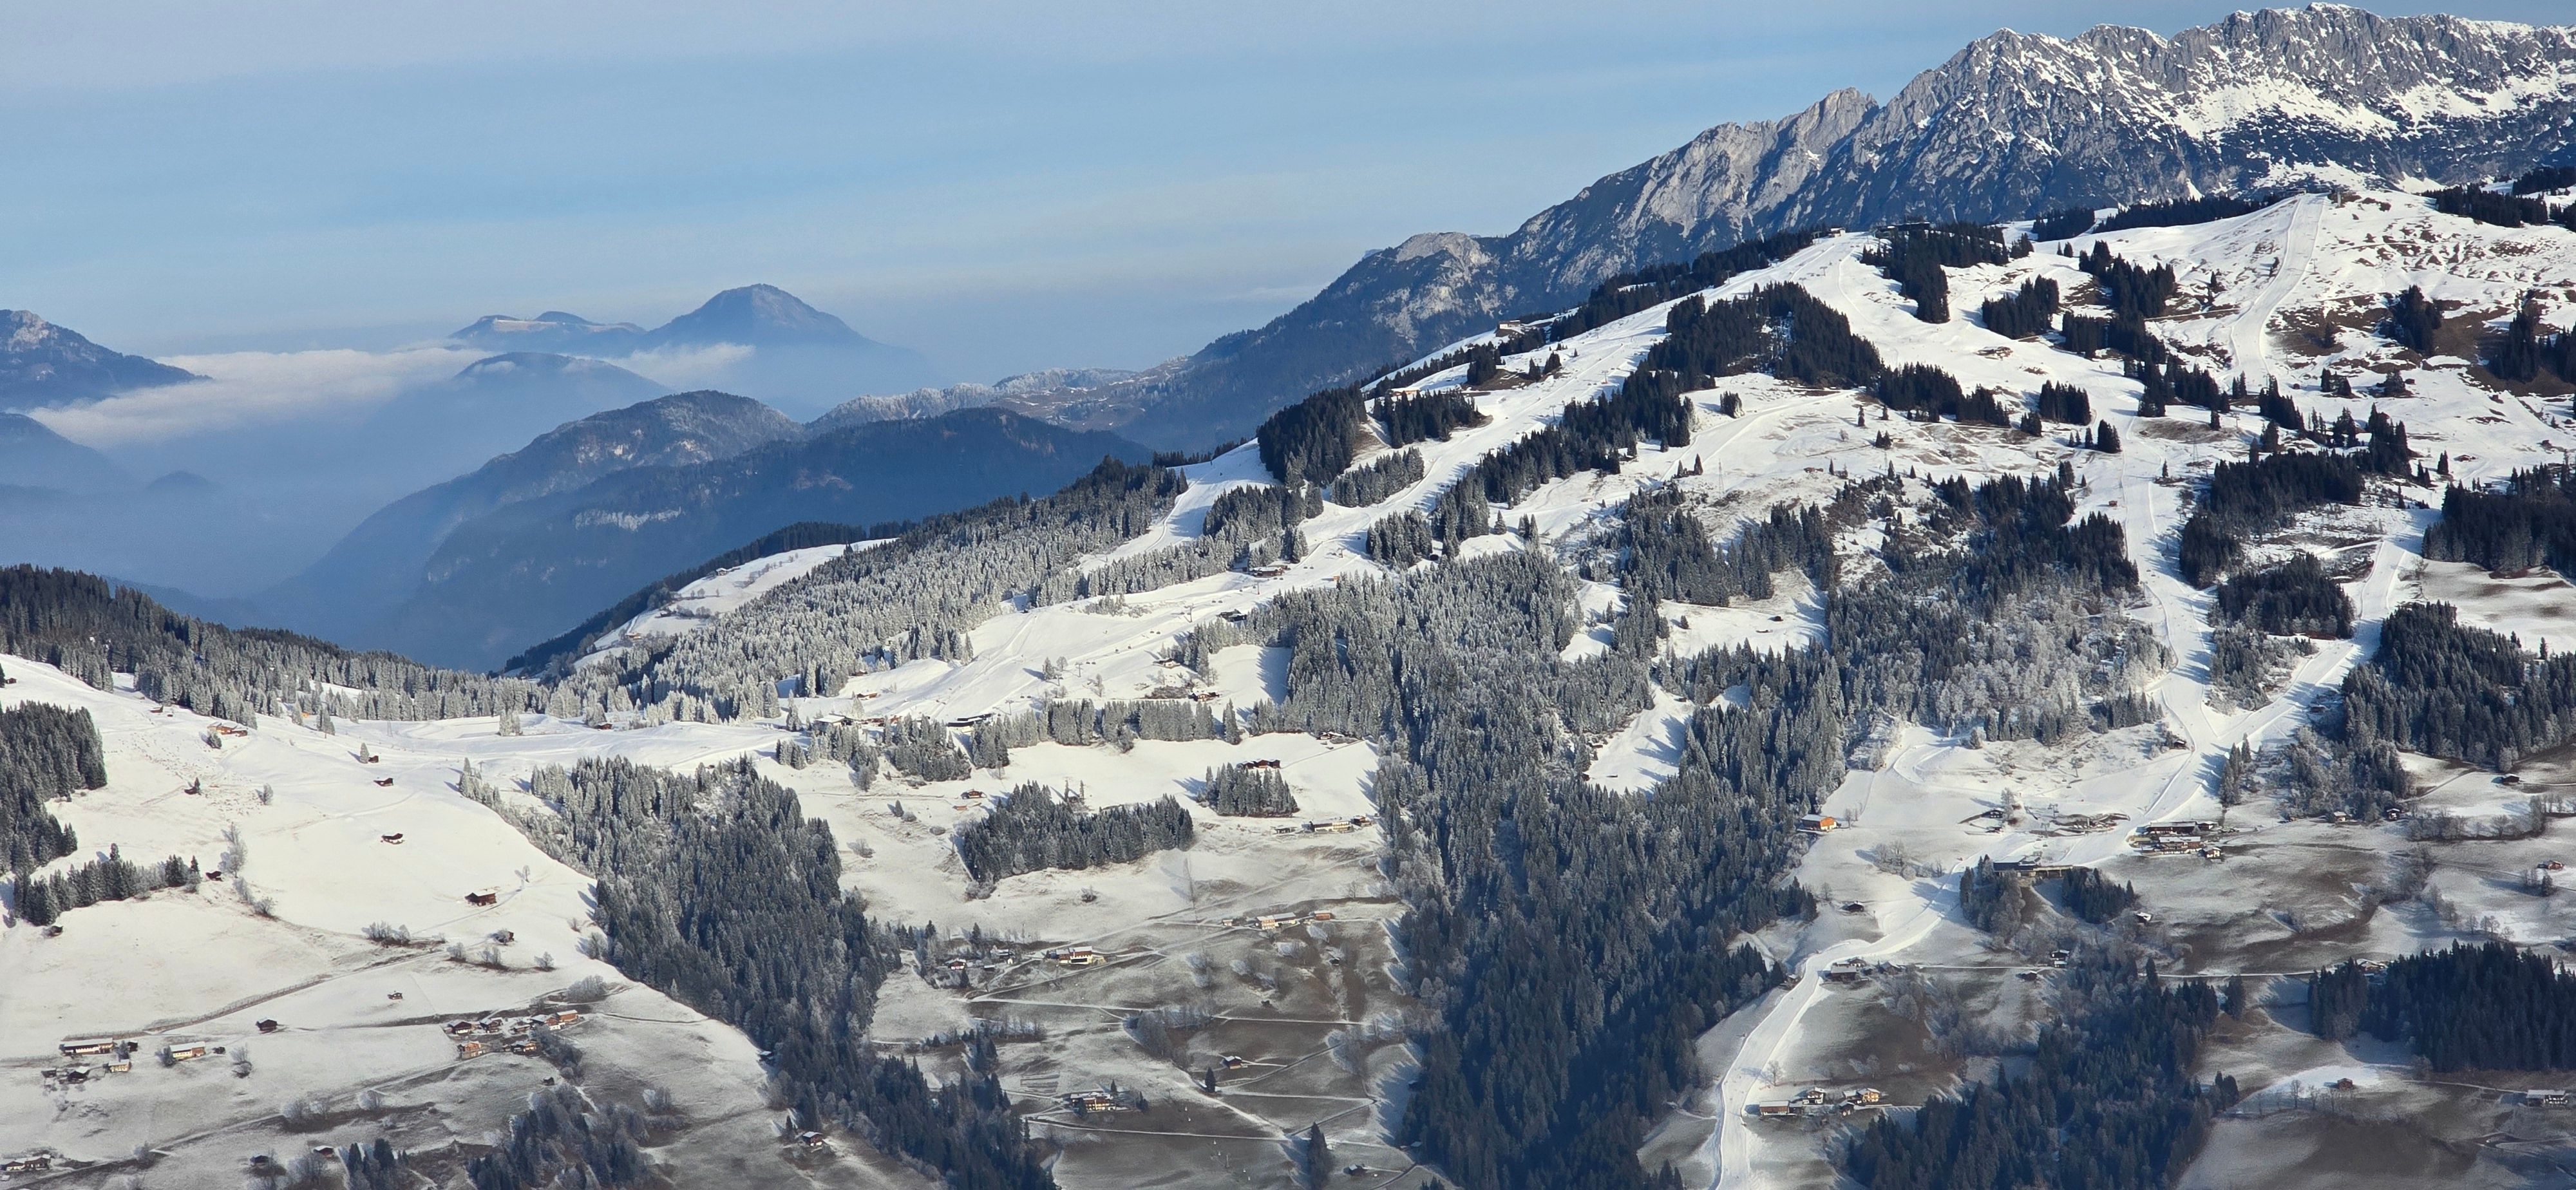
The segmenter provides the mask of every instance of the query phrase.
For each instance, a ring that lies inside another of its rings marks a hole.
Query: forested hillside
[[[2464,327],[2556,335],[2576,314],[2545,287],[2576,266],[2576,232],[2430,196],[2374,191],[2130,203],[2027,223],[1814,230],[1655,267],[1268,412],[1250,440],[1197,456],[1083,461],[1070,483],[902,523],[766,525],[617,588],[626,597],[492,679],[193,622],[95,579],[22,570],[0,582],[0,638],[58,713],[9,704],[42,752],[6,819],[42,908],[76,904],[63,939],[0,934],[58,1000],[109,924],[159,919],[260,946],[311,986],[207,1033],[288,1055],[311,1037],[445,1062],[450,998],[636,996],[543,1043],[420,1094],[507,1086],[512,1143],[474,1157],[497,1186],[584,1168],[753,1185],[817,1172],[1005,1187],[1341,1183],[1397,1187],[2319,1185],[2341,1168],[2307,1156],[2359,1112],[2404,1113],[2384,1142],[2411,1162],[2496,1175],[2482,1137],[2514,1129],[2576,1142],[2555,1120],[2348,1045],[2365,1032],[2444,1064],[2550,1062],[2556,855],[2576,685],[2553,542],[2572,412],[2551,380],[2509,381]],[[108,838],[221,859],[238,893],[171,864],[80,853]],[[635,1090],[580,1065],[661,1061],[680,1086]],[[431,1137],[385,1112],[397,1166],[437,1160]],[[628,1038],[695,1023],[714,1031],[670,1058]],[[186,1086],[173,1074],[115,1085],[164,1105]],[[88,1142],[33,1117],[10,1128],[66,1150]],[[546,1156],[587,1126],[600,1161]],[[686,501],[640,478],[638,510]]]

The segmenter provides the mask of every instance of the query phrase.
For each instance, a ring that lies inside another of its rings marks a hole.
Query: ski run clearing
[[[1054,1173],[1066,1187],[1288,1183],[1282,1139],[1321,1123],[1338,1158],[1378,1171],[1355,1186],[1425,1184],[1390,1136],[1407,1059],[1378,834],[1215,815],[1187,800],[1214,765],[1276,760],[1308,822],[1370,816],[1371,744],[1310,736],[1014,749],[1009,767],[957,781],[853,788],[840,766],[779,767],[782,721],[595,729],[550,719],[503,737],[489,720],[349,723],[330,736],[274,718],[216,751],[201,741],[210,722],[11,658],[5,700],[89,708],[107,741],[109,784],[58,809],[88,847],[232,862],[224,883],[77,910],[56,939],[20,925],[0,936],[0,1155],[48,1151],[85,1186],[149,1166],[149,1185],[232,1185],[248,1158],[399,1132],[408,1148],[481,1144],[553,1070],[533,1056],[455,1057],[445,1021],[523,1012],[593,974],[612,989],[574,1031],[595,1073],[668,1091],[689,1125],[655,1153],[679,1184],[928,1185],[849,1137],[831,1161],[789,1161],[748,1042],[584,955],[586,878],[550,860],[456,785],[466,759],[514,799],[535,767],[611,755],[676,769],[751,754],[847,847],[845,876],[886,923],[981,931],[1014,952],[954,981],[909,967],[886,981],[874,1035],[893,1047],[985,1020],[1028,1021],[1042,1037],[1004,1047],[1004,1077],[1040,1134],[1065,1146]],[[2354,640],[2319,642],[2263,705],[2230,711],[2210,701],[2210,597],[2179,578],[2172,552],[2194,483],[2261,429],[2251,410],[2142,419],[2119,364],[1985,331],[1973,311],[2034,277],[2051,277],[2082,313],[2093,282],[2051,244],[2010,263],[1949,271],[1953,320],[1926,325],[1848,232],[1725,283],[1718,297],[1792,281],[1843,313],[1891,365],[1921,362],[2016,396],[2054,380],[2083,388],[2126,446],[2114,455],[2001,429],[1883,419],[1865,396],[1742,375],[1699,394],[1692,443],[1545,485],[1504,512],[1536,532],[1474,538],[1470,549],[1546,549],[1569,565],[1612,530],[1616,505],[1652,485],[1678,484],[1721,542],[1780,502],[1826,500],[1853,474],[1983,478],[2074,468],[2081,507],[2119,522],[2144,580],[2134,615],[2161,635],[2176,661],[2150,689],[2163,721],[2048,747],[1964,742],[1905,724],[1834,794],[1800,877],[1829,907],[1757,939],[1802,978],[1714,1028],[1700,1046],[1709,1086],[1675,1106],[1648,1146],[1697,1185],[1824,1185],[1829,1128],[1753,1120],[1747,1108],[1810,1088],[1876,1087],[1906,1106],[1989,1069],[1945,1055],[1876,996],[1822,978],[1838,962],[1910,965],[1952,979],[1969,1010],[2011,1028],[2046,1013],[2045,979],[1959,919],[1954,872],[1981,857],[2092,865],[2138,888],[2181,971],[2277,973],[2481,936],[2544,944],[2576,934],[2576,903],[2529,897],[2498,878],[2553,855],[2545,836],[2446,859],[2435,883],[2450,910],[2357,906],[2404,840],[2397,825],[2281,821],[2258,801],[2226,816],[2225,862],[2135,856],[2129,827],[2219,817],[2211,776],[2231,746],[2279,744],[2370,650],[2388,610],[2417,597],[2455,602],[2468,621],[2576,648],[2576,593],[2551,575],[2507,578],[2419,557],[2433,488],[2315,515],[2264,549],[2326,552],[2360,614]],[[2403,371],[2410,394],[2377,401],[2462,483],[2488,482],[2576,450],[2566,401],[2487,388],[2466,359],[2405,353],[2372,332],[2385,297],[2416,284],[2459,320],[2501,322],[2529,292],[2554,328],[2576,316],[2576,234],[2555,226],[2507,230],[2438,215],[2416,195],[2304,195],[2238,219],[2101,236],[2129,261],[2174,265],[2181,295],[2155,329],[2189,364],[2280,386],[2313,414],[2367,416],[2380,375]],[[1664,332],[1660,305],[1556,344],[1562,373],[1475,397],[1489,422],[1419,446],[1428,476],[1380,505],[1326,508],[1302,527],[1311,552],[1275,578],[1228,572],[1139,594],[1006,612],[974,629],[971,663],[914,662],[793,703],[796,714],[967,720],[1060,698],[1125,699],[1183,686],[1240,709],[1281,695],[1285,657],[1239,646],[1196,674],[1163,660],[1178,633],[1281,592],[1385,573],[1361,552],[1372,522],[1431,502],[1472,463],[1617,385]],[[1033,872],[977,888],[949,840],[955,827],[1024,781],[1082,789],[1093,807],[1179,797],[1198,823],[1196,845],[1101,869]],[[2223,1055],[2246,1090],[2337,1084],[2361,1100],[2431,1095],[2407,1070],[2278,1030]],[[1726,608],[1664,604],[1677,648],[1804,648],[1823,633],[1820,596],[1787,575],[1773,599]],[[699,581],[625,627],[610,646],[686,631],[794,585],[845,546],[765,557]],[[1177,1003],[1214,1015],[1200,1038],[1249,1063],[1214,1099],[1121,1029],[1125,1013]],[[1594,742],[1593,780],[1642,792],[1670,773],[1689,703],[1667,693],[1619,734]],[[230,1054],[63,1085],[38,1078],[65,1039],[115,1036],[145,1045],[225,1044]],[[2330,1184],[2266,1145],[2283,1121],[2227,1119],[2190,1184]],[[1193,483],[1164,521],[1098,561],[1194,539],[1218,492],[1270,481],[1250,444],[1186,470]],[[1058,1097],[1113,1082],[1179,1107],[1136,1126],[1064,1112]],[[2421,760],[2419,779],[2465,812],[2501,813],[2515,800],[2490,775]],[[308,1094],[334,1105],[323,1126],[290,1132],[279,1105]],[[1623,599],[1615,585],[1584,583],[1587,621],[1605,626]],[[436,944],[386,947],[361,936],[378,922]],[[450,960],[445,942],[495,947],[498,966]],[[2317,391],[2329,364],[2362,392],[2346,400]],[[1266,975],[1193,983],[1241,958]],[[925,1069],[953,1069],[955,1050],[932,1048]],[[2114,831],[2065,826],[2115,814]],[[1600,626],[1571,649],[1608,647]],[[1463,368],[1418,383],[1462,385]]]

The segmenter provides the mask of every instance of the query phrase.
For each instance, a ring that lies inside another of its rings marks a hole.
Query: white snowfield
[[[2430,510],[2381,504],[2335,511],[2292,547],[2332,551],[2361,617],[2355,640],[2320,643],[2265,705],[2229,712],[2209,703],[2209,596],[2184,584],[2170,560],[2192,481],[2243,453],[2261,422],[2241,409],[2212,430],[2199,409],[2143,420],[2119,364],[1985,331],[1977,304],[2045,275],[2084,313],[2092,282],[2050,244],[2010,264],[1951,271],[1953,319],[1928,325],[1861,254],[1871,237],[1844,233],[1719,288],[1716,297],[1794,281],[1844,313],[1890,364],[1927,362],[2014,400],[2053,380],[2082,387],[2125,444],[2116,456],[2000,429],[1884,419],[1864,394],[1735,376],[1699,394],[1692,442],[1544,486],[1502,512],[1513,533],[1474,540],[1474,550],[1541,549],[1570,566],[1614,529],[1614,506],[1651,485],[1680,484],[1721,541],[1780,502],[1826,500],[1850,477],[1910,470],[1927,479],[2075,471],[2080,508],[2120,522],[2145,586],[2130,614],[2160,634],[2176,661],[2151,687],[2165,720],[2049,750],[2027,742],[1978,747],[1905,725],[1878,770],[1852,773],[1825,808],[1848,825],[1817,840],[1800,873],[1821,899],[1864,906],[1761,938],[1801,979],[1712,1032],[1704,1056],[1717,1085],[1670,1116],[1656,1143],[1695,1180],[1728,1187],[1815,1184],[1821,1134],[1754,1125],[1746,1107],[1837,1076],[1822,1050],[1851,1012],[1820,976],[1837,960],[2004,967],[1955,913],[1956,870],[1982,856],[2116,865],[2149,899],[2202,897],[2228,866],[2128,858],[2127,826],[2219,816],[2210,779],[2230,746],[2280,742],[2375,644],[2380,619],[2407,598],[2458,598],[2469,620],[2568,641],[2564,588],[2533,579],[2491,592],[2480,574],[2424,565],[2418,550]],[[238,1039],[247,1016],[333,1033],[331,1053],[395,1071],[434,1067],[446,1056],[433,1028],[395,1020],[520,1003],[600,967],[578,956],[583,878],[547,861],[491,812],[447,787],[468,755],[505,789],[536,766],[609,753],[676,768],[773,748],[778,721],[595,732],[552,722],[501,738],[488,721],[348,724],[333,738],[272,721],[216,753],[196,739],[204,725],[12,660],[6,696],[92,707],[109,739],[111,784],[65,811],[87,845],[215,857],[230,821],[250,842],[244,873],[278,918],[257,918],[227,889],[75,911],[60,940],[0,932],[0,1064],[47,1065],[58,1033],[160,1027]],[[761,769],[791,783],[852,851],[844,872],[881,919],[1118,952],[1107,975],[1066,975],[1022,955],[970,994],[931,986],[908,969],[887,980],[876,1033],[890,1043],[1000,1015],[1050,1015],[1044,1044],[1009,1047],[1005,1080],[1068,1151],[1055,1172],[1066,1186],[1192,1184],[1187,1163],[1129,1156],[1142,1139],[1052,1115],[1049,1096],[1113,1077],[1167,1099],[1190,1096],[1185,1075],[1118,1037],[1119,1011],[1170,999],[1184,956],[1260,944],[1222,918],[1323,905],[1377,932],[1402,912],[1380,884],[1375,833],[1319,835],[1192,809],[1196,846],[1094,871],[1033,873],[974,888],[949,833],[1020,781],[1081,788],[1097,806],[1188,796],[1214,764],[1276,759],[1308,819],[1369,814],[1370,746],[1297,735],[1108,748],[1030,747],[964,781],[853,789],[837,766]],[[2437,215],[2407,193],[2302,197],[2240,219],[2103,236],[2126,259],[2174,264],[2182,293],[2156,330],[2188,360],[2226,379],[2275,380],[2309,412],[2366,418],[2379,372],[2404,370],[2412,395],[2379,402],[2462,481],[2489,481],[2576,448],[2564,405],[2482,388],[2463,359],[2406,357],[2370,330],[2387,295],[2418,284],[2460,318],[2499,319],[2531,291],[2555,328],[2575,314],[2576,235],[2559,228],[2500,229]],[[1290,589],[1385,577],[1360,551],[1372,522],[1430,504],[1474,462],[1617,386],[1664,332],[1661,305],[1505,363],[1518,369],[1557,353],[1561,374],[1476,397],[1489,422],[1421,445],[1427,479],[1372,508],[1327,507],[1302,527],[1311,553],[1274,579],[1230,572],[1123,598],[1008,611],[974,629],[972,662],[915,662],[794,703],[799,715],[971,717],[1064,698],[1123,699],[1183,686],[1242,709],[1285,692],[1278,650],[1228,649],[1202,674],[1163,661],[1182,632]],[[57,1109],[35,1094],[32,1072],[1,1093],[0,1152],[46,1145],[108,1161],[138,1144],[239,1154],[170,1138],[237,1124],[286,1092],[264,1063],[300,1062],[286,1041],[260,1038],[254,1077],[142,1068],[73,1096],[132,1095],[150,1111]],[[1281,1171],[1274,1138],[1322,1121],[1337,1151],[1393,1171],[1410,1161],[1387,1146],[1388,1090],[1401,1094],[1403,1046],[1377,1043],[1356,1072],[1310,1061],[1283,1097],[1227,1096],[1197,1145]],[[636,988],[610,1004],[693,1040],[689,1059],[653,1066],[701,1119],[754,1110],[758,1071],[742,1038]],[[1326,1033],[1409,1003],[1373,968],[1284,988],[1259,1010],[1220,986],[1219,1016],[1269,1022],[1286,1063],[1323,1053]],[[1823,633],[1818,594],[1786,575],[1772,600],[1719,609],[1665,604],[1677,647],[1807,648]],[[701,582],[624,631],[683,631],[795,584],[841,546],[759,560]],[[1671,773],[1689,703],[1667,694],[1595,750],[1594,780],[1640,790]],[[1270,480],[1250,444],[1187,470],[1192,486],[1162,523],[1096,562],[1195,539],[1217,493]],[[463,941],[514,929],[508,974],[366,945],[355,932],[378,919]],[[354,1094],[349,1062],[316,1060],[295,1077]],[[2084,835],[2041,829],[2071,814],[2126,816],[2121,829]],[[2243,808],[2231,824],[2293,842],[2325,828],[2261,824]],[[1585,612],[1604,616],[1622,603],[1616,588],[1585,583]],[[2328,364],[2365,395],[2333,400],[2317,390]],[[362,768],[348,754],[362,738],[386,756]],[[1919,874],[1897,875],[1877,861],[1901,851]],[[528,967],[541,950],[560,965],[542,978]],[[489,888],[499,903],[468,908],[464,894]],[[176,792],[202,773],[207,797]],[[2014,811],[1990,832],[1977,814]],[[91,988],[133,989],[101,1004]]]
[[[106,1185],[128,1173],[151,1185],[233,1186],[256,1154],[284,1163],[318,1145],[368,1142],[390,1130],[404,1147],[433,1154],[484,1143],[557,1072],[542,1059],[499,1052],[460,1062],[445,1022],[570,1009],[584,1016],[563,1033],[583,1050],[593,1085],[661,1085],[692,1119],[682,1136],[654,1152],[681,1184],[885,1185],[883,1177],[847,1164],[806,1179],[775,1159],[757,1056],[743,1036],[582,955],[588,879],[545,856],[497,816],[454,790],[459,759],[472,754],[501,782],[538,764],[609,752],[683,768],[771,738],[763,729],[698,725],[609,734],[549,722],[504,740],[487,720],[441,724],[351,724],[335,737],[272,718],[217,751],[202,741],[213,721],[124,692],[99,692],[44,665],[11,657],[0,705],[40,702],[89,710],[105,738],[108,785],[55,808],[88,849],[58,867],[113,845],[139,863],[177,854],[224,878],[65,913],[58,938],[21,923],[0,932],[0,1154],[46,1152],[87,1173],[66,1185]],[[104,1057],[65,1057],[60,1042],[126,1039],[139,1046],[130,1071],[106,1073]],[[322,1125],[288,1130],[280,1109],[306,1097],[324,1106]],[[613,990],[597,1004],[546,999],[593,975]],[[416,946],[382,946],[362,936],[375,923],[407,929]],[[159,1051],[203,1044],[228,1051],[164,1067]],[[80,1066],[92,1073],[79,1084],[42,1079],[41,1070]],[[260,916],[231,885],[237,874],[274,916]],[[451,961],[448,942],[493,963]],[[361,764],[362,741],[382,759]]]

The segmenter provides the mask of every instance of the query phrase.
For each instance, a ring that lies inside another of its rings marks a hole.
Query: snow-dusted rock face
[[[0,410],[34,409],[98,399],[121,389],[161,386],[200,378],[194,374],[147,358],[120,353],[91,342],[77,332],[52,324],[31,310],[0,310]]]
[[[1884,102],[1844,89],[1783,120],[1717,126],[1671,152],[1604,178],[1503,236],[1421,235],[1367,255],[1315,297],[1264,327],[1220,340],[1196,355],[1187,374],[1130,403],[1100,402],[1099,425],[1129,424],[1157,444],[1197,444],[1242,434],[1280,403],[1507,316],[1573,304],[1609,275],[1788,229],[1820,224],[1862,226],[1906,218],[2013,219],[2068,205],[2139,201],[2315,182],[2388,185],[2465,182],[2518,172],[2567,148],[2576,100],[2576,29],[2474,21],[2448,16],[2384,18],[2352,7],[2322,5],[2242,14],[2165,39],[2143,29],[2103,26],[2070,40],[2002,31],[1973,43]]]
[[[1774,231],[1821,223],[1863,225],[1909,217],[1989,219],[2032,215],[2053,207],[2162,199],[2313,181],[2471,181],[2520,170],[2567,144],[2576,98],[2576,30],[2469,21],[2449,16],[2382,18],[2354,7],[2322,6],[2244,14],[2164,40],[2145,30],[2104,25],[2071,40],[2002,31],[1973,43],[1883,104],[1846,89],[1783,121],[1715,127],[1677,150],[1603,179],[1506,236],[1464,241],[1450,252],[1490,297],[1405,306],[1397,318],[1437,317],[1447,306],[1477,306],[1491,313],[1567,303],[1610,274]],[[1384,254],[1366,260],[1333,288],[1343,291]]]

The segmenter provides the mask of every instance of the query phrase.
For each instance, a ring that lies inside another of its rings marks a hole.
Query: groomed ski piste
[[[845,877],[882,921],[1015,939],[1017,953],[961,989],[909,968],[887,979],[873,1032],[890,1047],[996,1017],[1031,1021],[1044,1039],[1005,1049],[1004,1078],[1040,1134],[1066,1146],[1055,1175],[1067,1187],[1179,1184],[1220,1174],[1285,1185],[1281,1139],[1319,1123],[1372,1187],[1429,1180],[1391,1141],[1408,1063],[1387,929],[1404,910],[1382,881],[1375,829],[1333,834],[1215,815],[1187,800],[1211,766],[1275,759],[1309,822],[1370,815],[1371,744],[1309,736],[1013,748],[1009,765],[956,781],[854,788],[839,769],[775,764],[784,721],[594,728],[530,716],[523,735],[497,735],[490,720],[339,724],[336,736],[276,720],[211,750],[202,720],[11,658],[1,698],[91,708],[108,742],[110,783],[58,811],[89,847],[216,858],[232,825],[247,846],[236,867],[273,918],[223,886],[77,910],[60,939],[0,931],[0,1154],[47,1149],[108,1172],[148,1145],[155,1183],[208,1184],[235,1176],[245,1154],[374,1135],[364,1119],[316,1139],[282,1130],[278,1102],[378,1085],[470,1144],[506,1118],[546,1064],[507,1055],[455,1063],[434,1019],[523,1007],[591,973],[618,989],[577,1038],[598,1061],[668,1089],[697,1125],[654,1155],[707,1179],[842,1185],[922,1184],[852,1139],[838,1162],[787,1164],[747,1041],[582,955],[586,884],[454,787],[465,758],[510,797],[536,766],[611,754],[675,769],[751,754],[846,845]],[[2006,264],[1949,270],[1953,319],[1929,325],[1862,254],[1872,235],[1832,234],[1776,265],[1730,278],[1711,297],[1793,282],[1841,312],[1890,365],[1927,362],[2014,399],[2052,380],[2082,387],[2125,445],[2117,455],[1999,428],[1882,418],[1868,394],[1739,375],[1696,394],[1692,442],[1546,485],[1501,512],[1516,531],[1470,539],[1465,551],[1546,550],[1571,570],[1636,492],[1676,484],[1721,542],[1781,502],[1825,502],[1850,478],[1909,471],[1922,480],[2075,472],[2079,509],[2119,521],[2144,587],[2128,614],[2156,630],[2175,661],[2149,688],[2163,720],[2057,745],[1959,740],[1907,723],[1822,808],[1844,825],[1815,839],[1798,876],[1830,908],[1755,939],[1799,976],[1702,1039],[1707,1089],[1672,1109],[1647,1150],[1700,1185],[1822,1185],[1832,1131],[1752,1119],[1748,1108],[1811,1088],[1877,1087],[1902,1108],[1992,1068],[1941,1053],[1918,1023],[1821,977],[1838,963],[1896,964],[1958,981],[1964,1010],[2008,1030],[2047,1015],[2046,981],[1959,918],[1956,872],[1981,857],[2089,865],[2137,886],[2156,919],[2135,931],[2193,973],[2297,973],[2344,955],[2395,955],[2462,937],[2545,943],[2576,933],[2576,913],[2477,874],[2536,863],[2547,839],[2507,844],[2435,877],[2451,911],[2355,910],[2360,890],[2407,841],[2394,825],[2281,821],[2261,800],[2229,811],[2225,862],[2134,856],[2129,827],[2222,817],[2212,778],[2230,747],[2285,742],[2370,649],[2389,610],[2418,597],[2453,601],[2469,623],[2576,644],[2576,593],[2549,575],[2504,580],[2419,556],[2440,489],[2374,483],[2364,504],[2310,514],[2257,549],[2324,553],[2359,611],[2353,640],[2320,642],[2259,707],[2211,703],[2209,597],[2178,576],[2173,545],[2196,484],[2261,430],[2252,411],[2143,418],[2118,362],[1985,331],[1973,311],[2032,277],[2052,277],[2080,313],[2093,284],[2053,242]],[[2488,389],[2460,357],[2414,358],[2373,333],[2384,299],[2413,284],[2463,317],[2499,323],[2531,292],[2556,328],[2575,314],[2576,232],[2498,228],[2437,214],[2415,194],[2304,195],[2237,219],[2100,236],[2125,260],[2174,265],[2182,295],[2153,328],[2188,364],[2281,387],[2313,415],[2367,417],[2376,373],[2403,369],[2411,394],[2378,402],[2462,483],[2489,482],[2576,448],[2565,399]],[[1147,592],[1004,612],[972,631],[972,662],[914,661],[790,703],[799,717],[972,719],[1065,698],[1122,699],[1183,685],[1239,710],[1284,693],[1285,652],[1238,645],[1195,674],[1166,659],[1181,633],[1291,589],[1386,576],[1362,551],[1370,524],[1431,503],[1477,460],[1615,388],[1663,333],[1667,304],[1503,362],[1512,371],[1559,354],[1561,373],[1475,396],[1487,423],[1419,444],[1427,478],[1374,507],[1332,506],[1300,526],[1310,550],[1274,578],[1231,571]],[[1018,783],[1080,788],[1093,808],[1179,797],[1200,829],[1194,846],[1107,868],[1027,873],[981,888],[959,862],[950,833]],[[255,1070],[237,1079],[219,1062],[136,1069],[74,1090],[37,1084],[60,1038],[114,1033],[248,1043]],[[1772,599],[1726,608],[1665,603],[1676,649],[1807,647],[1822,634],[1821,596],[1787,574]],[[1120,1029],[1123,1014],[1187,1000],[1208,1005],[1220,1044],[1251,1059],[1249,1084],[1211,1101]],[[1595,751],[1594,780],[1641,793],[1669,774],[1688,701],[1667,693]],[[1160,523],[1092,564],[1192,540],[1218,493],[1272,481],[1249,444],[1185,470],[1191,485]],[[631,630],[681,631],[805,582],[806,552],[753,562]],[[2245,1139],[2280,1124],[2227,1119],[2188,1184],[2298,1183],[2296,1159]],[[1057,1096],[1112,1082],[1188,1108],[1187,1125],[1132,1129],[1058,1111]],[[2340,1048],[2279,1042],[2222,1057],[2249,1093],[2351,1064]],[[376,921],[469,944],[512,930],[504,971],[360,937]],[[2410,756],[2433,799],[2472,810],[2512,801],[2491,775]],[[1613,583],[1580,583],[1587,619],[1604,625],[1625,600]],[[1191,978],[1240,957],[1268,965],[1264,983]],[[2329,364],[2365,391],[2346,400],[2317,391]],[[1072,969],[1038,954],[1090,947],[1103,961]],[[2070,818],[2112,816],[2119,830],[2059,830]],[[1609,647],[1606,626],[1577,637],[1569,652]],[[2417,1090],[2404,1070],[2373,1067],[2387,1087]],[[1415,387],[1462,387],[1463,366]]]

